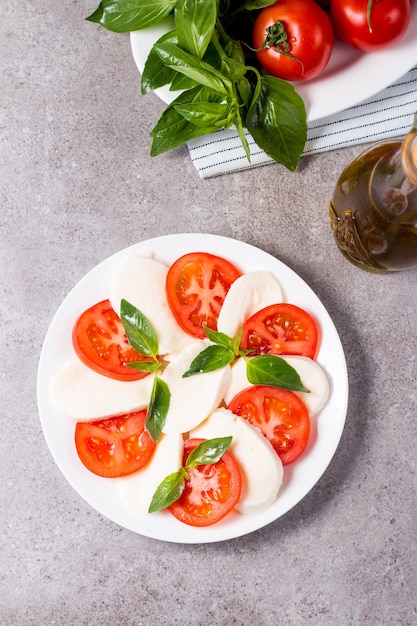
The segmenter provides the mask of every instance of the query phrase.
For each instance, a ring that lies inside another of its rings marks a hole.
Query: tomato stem
[[[373,32],[372,28],[371,19],[371,13],[373,2],[373,0],[368,0],[367,5],[367,21],[369,32],[371,33]]]
[[[257,51],[263,50],[267,48],[274,48],[279,53],[301,64],[302,66],[302,73],[304,73],[304,65],[299,59],[290,53],[291,47],[290,43],[288,41],[288,34],[283,23],[279,19],[274,23],[265,29],[266,36],[262,45]]]

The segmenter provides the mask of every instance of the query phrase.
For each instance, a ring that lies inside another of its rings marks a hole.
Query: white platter
[[[104,516],[119,525],[147,537],[178,543],[207,543],[227,540],[253,532],[278,519],[304,498],[322,476],[336,451],[345,423],[348,394],[347,368],[342,345],[332,320],[321,302],[308,285],[286,265],[264,251],[242,242],[224,237],[205,234],[181,234],[164,236],[141,242],[114,255],[101,263],[88,273],[69,293],[57,311],[48,330],[41,353],[38,371],[38,405],[42,427],[47,444],[56,463],[67,480],[83,499]],[[71,336],[72,326],[80,313],[93,304],[108,297],[109,278],[115,265],[123,256],[133,253],[154,253],[157,259],[168,264],[183,254],[191,251],[204,251],[223,256],[232,262],[243,272],[263,269],[272,272],[281,284],[285,300],[304,308],[312,314],[318,322],[321,330],[321,342],[317,360],[327,372],[331,386],[331,396],[326,406],[317,418],[313,420],[311,440],[305,453],[292,465],[285,467],[284,483],[277,500],[266,512],[253,517],[233,513],[221,522],[207,528],[193,528],[181,523],[165,511],[149,515],[140,515],[127,509],[119,499],[117,479],[101,478],[90,473],[79,461],[74,444],[74,423],[54,410],[49,400],[49,384],[55,372],[72,354]]]
[[[372,53],[361,53],[337,40],[329,64],[320,76],[310,81],[294,83],[295,88],[304,101],[307,109],[307,120],[311,122],[330,116],[362,102],[377,94],[403,76],[417,64],[417,5],[414,1],[411,5],[411,19],[407,32],[399,43],[389,49]],[[144,64],[153,45],[162,35],[172,29],[172,20],[168,19],[156,26],[140,31],[130,33],[133,57],[140,73],[143,71]],[[167,86],[154,91],[165,103],[171,102],[179,92],[170,92]]]

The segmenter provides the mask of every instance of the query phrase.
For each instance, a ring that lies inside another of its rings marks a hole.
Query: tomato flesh
[[[125,334],[122,322],[112,307],[109,300],[105,300],[94,305],[82,313],[74,325],[72,336],[73,347],[77,355],[83,363],[95,371],[101,374],[117,380],[130,381],[141,379],[148,374],[131,368],[126,364],[134,362],[152,360],[141,355],[132,348]]]
[[[306,406],[296,394],[290,391],[269,386],[255,385],[240,392],[233,398],[227,408],[259,428],[271,443],[284,465],[291,463],[297,459],[305,449],[309,440],[310,428],[310,418]]]
[[[113,478],[127,475],[136,472],[146,465],[154,452],[155,444],[145,428],[146,410],[142,410],[119,416],[92,422],[77,422],[75,432],[75,441],[77,452],[82,463],[94,474],[104,477]]]
[[[411,10],[409,0],[372,0],[368,21],[368,0],[331,0],[331,18],[336,32],[347,44],[364,52],[372,52],[390,47],[397,43],[404,35],[409,25]]]
[[[330,20],[326,12],[314,0],[278,0],[278,2],[262,9],[255,20],[253,31],[253,44],[259,63],[271,74],[279,78],[290,81],[308,80],[316,77],[324,70],[330,59],[334,43],[334,31]],[[285,42],[273,42],[268,35],[269,29],[274,28],[278,24],[284,28]]]
[[[222,304],[231,285],[241,274],[237,268],[225,259],[211,254],[198,252],[186,254],[175,261],[168,271],[166,282],[166,292],[168,303],[175,318],[184,331],[197,338],[205,338],[203,326],[217,330],[217,321]]]
[[[186,479],[184,491],[179,499],[167,508],[171,514],[185,524],[201,527],[211,525],[219,521],[232,511],[239,501],[242,487],[242,478],[239,466],[231,453],[225,452],[219,461],[213,464],[200,465],[194,468],[187,468],[188,479]],[[184,466],[191,451],[204,440],[194,438],[185,441],[183,462]]]
[[[272,304],[259,311],[249,318],[244,324],[241,345],[241,349],[249,350],[252,355],[271,354],[303,355],[314,359],[317,350],[318,338],[318,328],[312,317],[305,311],[299,307],[286,303]]]

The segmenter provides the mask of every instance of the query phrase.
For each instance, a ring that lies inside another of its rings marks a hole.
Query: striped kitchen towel
[[[373,97],[342,112],[310,123],[308,129],[307,140],[303,155],[317,153],[357,144],[362,144],[405,135],[412,126],[414,114],[417,110],[417,66],[403,77]],[[246,133],[251,153],[251,164],[247,159],[236,130],[218,130],[212,134],[188,141],[188,147],[192,161],[202,179],[275,162],[256,145],[250,134]]]

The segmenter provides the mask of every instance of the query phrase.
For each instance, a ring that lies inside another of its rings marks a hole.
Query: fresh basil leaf
[[[166,66],[152,46],[145,63],[141,77],[141,90],[142,94],[145,94],[166,85],[171,84],[177,74],[177,72]],[[161,37],[156,43],[168,41],[177,45],[178,40],[176,31],[170,31]]]
[[[165,423],[169,407],[171,394],[168,385],[157,376],[154,381],[146,418],[145,425],[152,439],[155,443],[158,441]]]
[[[152,373],[162,369],[162,364],[157,361],[140,361],[136,362],[125,363],[126,365],[138,371]]]
[[[187,475],[186,471],[182,467],[178,471],[171,474],[164,478],[157,488],[154,494],[147,512],[152,513],[166,508],[179,499],[184,489]]]
[[[265,75],[260,77],[261,83],[259,95],[251,105],[245,119],[246,126],[258,146],[268,155],[291,171],[295,170],[304,148],[307,137],[307,130],[306,111],[304,103],[291,84],[275,77]]]
[[[231,91],[232,86],[229,80],[214,67],[183,50],[178,45],[167,42],[163,43],[154,44],[154,48],[166,65],[172,68],[194,80],[199,84],[207,87],[216,92],[226,95]]]
[[[175,20],[178,33],[178,38],[179,46],[193,55],[201,59],[205,53],[210,42],[215,28],[217,15],[217,7],[216,0],[183,0],[177,3],[175,9]]]
[[[276,355],[261,355],[247,360],[246,372],[248,381],[253,384],[260,384],[273,386],[289,390],[309,393],[309,390],[304,387],[299,376],[298,372],[283,359]]]
[[[237,88],[240,98],[247,109],[248,109],[251,103],[253,95],[253,90],[249,80],[244,76],[237,81]]]
[[[179,95],[165,110],[157,124],[151,132],[151,136],[153,139],[151,150],[151,156],[156,156],[183,144],[190,139],[210,133],[212,129],[199,126],[187,121],[179,112],[175,110],[175,106],[179,104],[201,101],[216,101],[222,98],[220,95],[213,92],[204,87],[198,86]]]
[[[230,446],[232,441],[232,436],[215,438],[201,442],[189,455],[186,462],[186,468],[193,468],[205,464],[213,464],[219,461],[220,459]]]
[[[171,12],[175,5],[177,0],[102,0],[97,9],[85,20],[97,23],[110,31],[117,32],[129,32],[143,29],[158,23]]]
[[[223,346],[227,348],[234,353],[234,340],[226,334],[212,329],[204,325],[203,329],[208,339],[214,343]]]
[[[233,350],[235,354],[236,355],[245,354],[249,352],[250,351],[246,351],[240,350],[240,345],[243,333],[243,327],[240,327],[234,339],[233,340]]]
[[[177,112],[188,121],[198,126],[211,127],[214,129],[226,128],[229,123],[230,118],[229,115],[229,105],[220,103],[202,103],[192,103],[181,105],[177,105],[174,107]]]
[[[199,374],[206,373],[220,369],[231,363],[235,358],[234,354],[230,349],[217,345],[210,345],[196,356],[189,368],[182,376],[184,378]]]
[[[159,347],[157,334],[147,317],[138,309],[122,298],[121,305],[121,320],[127,337],[129,342],[134,349],[142,355],[154,358],[157,356]]]
[[[243,10],[257,10],[271,5],[275,3],[277,1],[275,0],[247,0],[239,7]]]

